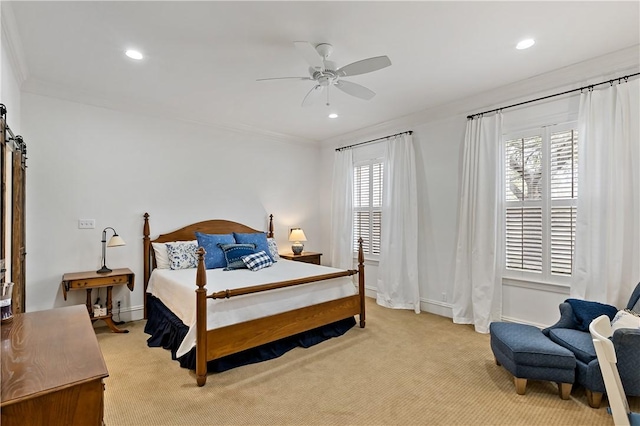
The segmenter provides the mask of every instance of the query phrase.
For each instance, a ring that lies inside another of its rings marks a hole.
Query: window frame
[[[569,287],[571,282],[575,260],[575,225],[573,230],[574,234],[572,258],[572,275],[562,275],[551,272],[552,263],[551,252],[551,209],[555,207],[572,207],[577,209],[577,197],[564,199],[551,199],[551,135],[565,131],[578,130],[577,120],[571,120],[560,123],[549,123],[544,125],[511,131],[502,135],[501,142],[501,160],[505,166],[501,179],[501,198],[503,225],[501,231],[504,250],[502,254],[504,260],[503,271],[503,280],[520,280]],[[542,252],[541,256],[542,264],[541,272],[533,272],[524,270],[508,268],[506,260],[507,253],[506,216],[508,207],[517,205],[518,203],[523,207],[541,206],[542,210],[541,230],[542,240]],[[507,201],[507,188],[506,149],[507,141],[532,137],[538,135],[542,137],[542,200]],[[577,188],[579,188],[580,175],[578,177]]]

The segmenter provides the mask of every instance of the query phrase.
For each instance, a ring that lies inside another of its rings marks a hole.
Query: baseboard
[[[420,307],[422,311],[438,315],[449,318],[453,317],[452,309],[452,305],[449,303],[434,300],[426,299],[421,299]]]
[[[524,321],[516,318],[506,316],[502,316],[502,321],[506,322],[530,325],[543,329],[548,327],[548,325],[541,324],[528,321]]]
[[[138,306],[122,307],[118,316],[118,309],[114,307],[113,312],[114,320],[116,320],[128,322],[133,321],[140,320],[144,318],[144,306],[140,305]]]

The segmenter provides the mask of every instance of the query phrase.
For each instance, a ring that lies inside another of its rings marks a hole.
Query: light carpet
[[[179,367],[167,350],[147,347],[143,321],[131,322],[121,326],[130,330],[129,334],[113,334],[105,327],[97,328],[97,335],[110,375],[105,381],[105,422],[107,426],[132,425],[450,425],[613,425],[612,417],[606,411],[607,401],[604,397],[601,409],[588,407],[583,388],[575,386],[569,400],[560,400],[555,383],[530,380],[525,396],[516,394],[512,376],[503,368],[496,365],[489,344],[489,336],[476,333],[471,326],[453,324],[451,319],[429,314],[383,308],[367,299],[367,328],[354,327],[344,335],[307,349],[297,348],[276,359],[209,375],[205,387],[197,387],[193,372]],[[630,398],[631,410],[640,411],[640,398]]]

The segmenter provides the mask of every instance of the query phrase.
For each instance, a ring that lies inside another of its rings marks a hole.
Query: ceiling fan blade
[[[376,94],[376,93],[365,87],[361,85],[352,82],[339,80],[334,84],[337,88],[350,95],[357,97],[361,99],[368,100],[372,99]]]
[[[295,41],[294,44],[296,48],[301,55],[309,65],[315,69],[320,71],[324,71],[324,62],[322,57],[318,53],[313,45],[308,42],[304,41]]]
[[[309,77],[278,77],[276,78],[264,78],[256,79],[256,81],[279,80],[288,79],[307,80],[313,80]]]
[[[350,76],[368,73],[374,71],[390,66],[392,64],[390,60],[387,56],[380,56],[366,59],[349,64],[337,70],[338,76]]]
[[[311,105],[319,98],[323,91],[324,87],[324,86],[319,85],[315,85],[307,94],[303,100],[302,105],[302,107],[310,106]]]

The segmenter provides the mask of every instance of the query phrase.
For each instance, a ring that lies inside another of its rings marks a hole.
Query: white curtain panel
[[[602,90],[589,91],[581,95],[578,128],[579,181],[576,222],[575,260],[571,290],[571,297],[600,301],[623,308],[640,278],[640,116],[639,102],[640,84],[637,79],[627,83],[623,82]]]
[[[377,303],[382,306],[400,309],[413,309],[416,313],[420,313],[420,304],[418,274],[418,218],[415,155],[411,134],[403,134],[387,141],[383,179],[382,227],[380,256],[379,261],[377,295]]]
[[[331,224],[331,237],[330,254],[331,266],[341,269],[353,269],[353,157],[351,148],[335,152],[332,187]]]
[[[462,175],[460,190],[458,228],[453,299],[453,322],[463,324],[474,324],[476,332],[489,333],[489,323],[501,320],[501,274],[503,262],[502,245],[502,210],[503,205],[501,188],[503,164],[501,154],[502,114],[468,120],[464,144]]]

